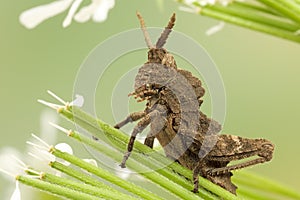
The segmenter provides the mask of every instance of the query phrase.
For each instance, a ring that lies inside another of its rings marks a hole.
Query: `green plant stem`
[[[120,187],[125,189],[130,192],[139,196],[145,199],[153,200],[158,199],[162,199],[162,198],[132,183],[124,180],[103,169],[97,167],[84,161],[81,159],[67,153],[62,152],[52,147],[51,152],[52,154],[73,164],[81,168],[86,170],[91,173],[119,186]]]
[[[197,199],[198,198],[192,193],[188,191],[192,189],[192,184],[182,177],[179,176],[162,165],[151,159],[147,156],[143,154],[138,153],[138,154],[132,152],[131,159],[127,161],[127,166],[132,169],[136,171],[143,176],[180,197],[183,198]],[[79,141],[92,147],[93,148],[118,162],[120,162],[123,156],[123,154],[118,151],[114,150],[103,145],[85,136],[74,131],[69,133],[69,136]],[[204,190],[200,190],[201,192],[200,196],[206,199],[211,199],[215,197]],[[121,148],[125,149],[125,143],[119,143]],[[152,172],[143,173],[148,169],[148,172],[150,168]],[[171,180],[172,182],[167,181]],[[144,167],[147,166],[147,168]]]
[[[283,16],[275,10],[269,7],[267,7],[263,5],[262,6],[253,4],[254,3],[242,2],[234,1],[234,2],[230,4],[230,6],[233,5],[240,7],[242,9],[252,9],[250,10],[260,12],[264,13],[269,14],[276,16]]]
[[[286,21],[288,20],[282,21],[285,19],[281,18],[272,16],[265,15],[267,14],[259,11],[253,11],[253,9],[250,9],[245,7],[241,8],[242,7],[238,5],[240,4],[234,4],[234,3],[224,7],[226,6],[216,5],[212,6],[213,9],[223,13],[227,13],[227,14],[243,18],[247,20],[249,20],[274,27],[289,31],[294,32],[300,29],[300,25],[298,24],[293,24],[289,22]]]
[[[283,15],[291,19],[299,24],[300,24],[300,13],[298,12],[293,12],[295,11],[299,11],[299,5],[295,4],[297,3],[292,3],[292,1],[290,0],[289,1],[285,0],[278,1],[274,0],[257,0],[260,2],[276,10]]]
[[[43,191],[50,192],[53,194],[55,194],[64,197],[75,200],[99,200],[103,198],[93,196],[88,194],[84,193],[74,190],[57,185],[42,181],[42,180],[31,178],[25,177],[27,176],[21,176],[21,175],[16,177],[16,180],[26,185],[37,188]]]
[[[88,130],[92,130],[91,134],[99,136],[104,135],[109,138],[108,141],[112,141],[112,137],[116,146],[121,146],[127,143],[129,137],[120,131],[101,121],[102,120],[95,119],[91,116],[83,111],[75,107],[71,108],[71,107],[67,109],[60,109],[59,112],[61,114],[72,121],[76,122],[81,127]],[[269,187],[269,191],[273,193],[272,187],[272,181],[263,182],[255,177],[244,176],[248,180],[252,180],[254,184],[247,182],[243,187],[238,190],[238,193],[241,193],[241,196],[246,198],[255,198],[255,194],[251,194],[247,188],[251,187],[256,189],[260,189],[264,187],[257,183],[261,182],[265,185],[270,185],[267,188]],[[235,196],[231,194],[223,189],[215,185],[209,181],[200,177],[200,185],[218,195],[224,199],[240,199]],[[162,165],[169,163],[168,158],[165,157],[158,153],[156,153],[151,149],[144,145],[136,141],[134,148],[140,152],[152,152],[149,158],[154,160],[159,163],[160,161]],[[177,172],[185,177],[191,177],[192,175],[191,171],[183,167],[177,163],[173,163],[168,166],[168,168]],[[286,192],[286,190],[281,188],[283,187],[279,185],[279,189],[276,187],[274,187],[277,192],[274,192],[283,197],[293,197],[298,199],[299,195],[297,192],[291,191]],[[243,176],[240,176],[239,171],[238,175],[233,176],[233,179],[241,182],[243,186]],[[141,145],[141,149],[137,144]],[[71,131],[71,136],[73,133]],[[229,194],[227,197],[227,192]],[[90,139],[89,140],[96,142]],[[259,188],[256,187],[259,185]],[[144,147],[146,150],[144,151]]]
[[[123,199],[133,200],[138,199],[131,196],[123,194],[122,193],[113,191],[106,188],[100,187],[95,187],[90,185],[84,184],[66,179],[67,178],[58,177],[48,173],[44,173],[41,178],[45,181],[55,184],[82,192],[93,196],[100,197],[106,199],[116,200]]]
[[[129,137],[120,131],[116,129],[102,121],[94,118],[76,107],[72,107],[73,114],[74,114],[73,118],[76,123],[80,123],[80,119],[85,119],[89,125],[93,124],[100,129],[100,133],[97,134],[97,136],[103,132],[108,138],[114,138],[109,140],[111,141],[114,139],[124,143],[126,146],[128,142]],[[151,153],[151,157],[147,158],[153,163],[157,162],[161,164],[160,165],[169,167],[173,170],[182,175],[188,178],[192,178],[192,172],[177,163],[170,160],[164,156],[156,152],[147,146],[143,144],[138,141],[136,141],[134,145],[134,149],[137,149],[141,153]],[[201,186],[218,195],[226,199],[234,199],[237,197],[220,187],[201,177],[199,177],[200,183],[201,181]],[[82,124],[82,128],[85,128],[86,124]],[[66,115],[69,116],[69,114]]]
[[[64,116],[73,121],[79,125],[84,129],[98,131],[96,132],[90,132],[96,134],[95,136],[98,137],[98,136],[103,137],[103,135],[99,135],[103,132],[107,138],[112,138],[116,141],[119,141],[127,144],[129,137],[120,131],[114,128],[100,120],[94,118],[76,107],[69,108],[71,110],[61,109],[59,112]],[[192,178],[192,172],[177,163],[170,160],[164,156],[156,152],[145,145],[141,144],[140,142],[136,141],[134,147],[136,149],[141,152],[147,153],[151,153],[151,157],[148,158],[156,162],[161,163],[161,165],[168,166],[172,170],[176,171],[177,173],[182,175],[188,178]],[[237,197],[229,192],[220,187],[201,177],[199,177],[200,182],[201,186],[212,192],[217,195],[222,197],[225,199],[237,199]],[[109,140],[112,141],[112,139]]]
[[[300,14],[300,5],[296,2],[298,1],[292,0],[281,0],[280,2],[285,6],[295,11],[297,13],[295,14]]]
[[[294,34],[296,33],[288,31],[275,27],[265,24],[264,24],[237,16],[234,16],[217,10],[212,6],[208,7],[202,7],[199,13],[200,15],[207,16],[221,20],[234,24],[254,30],[270,34],[279,37],[283,38],[300,43],[300,37]]]
[[[243,187],[242,191],[241,189],[238,189],[237,192],[238,196],[242,199],[244,199],[251,200],[249,199],[258,200],[265,200],[270,198],[265,198],[267,197],[263,196],[259,193],[257,193],[257,191],[250,190],[248,189]]]
[[[187,181],[183,181],[183,179],[177,176],[174,176],[175,174],[166,169],[161,168],[164,166],[157,166],[153,163],[146,157],[141,154],[132,153],[131,158],[127,162],[127,166],[132,169],[136,171],[146,178],[157,184],[181,198],[190,199],[197,199],[198,197],[194,194],[190,192],[192,186],[187,183]],[[75,132],[70,132],[69,135],[86,144],[92,147],[102,153],[118,162],[122,160],[124,154],[117,151],[102,145],[95,141],[89,138]],[[158,171],[152,171],[159,168],[162,173],[158,173]],[[164,176],[160,176],[163,174],[167,175],[167,180]],[[120,143],[124,148],[125,150],[125,145]],[[188,190],[183,187],[184,186],[188,187]],[[168,179],[173,181],[171,183]]]
[[[83,174],[82,172],[60,163],[56,161],[49,163],[49,166],[70,176],[75,178],[85,183],[96,187],[103,188],[117,192],[118,190],[113,189],[97,179],[91,176],[87,176],[84,172]]]
[[[84,173],[81,172],[83,171],[79,171],[68,166],[66,166],[56,161],[52,162],[50,162],[49,165],[53,168],[79,180],[87,184],[94,186],[98,188],[102,188],[108,190],[109,190],[114,193],[120,198],[118,199],[135,199],[134,197],[125,194],[120,192],[120,191],[108,186],[102,182],[92,176],[88,176]]]
[[[300,199],[300,194],[292,189],[291,189],[273,181],[271,181],[267,179],[250,173],[246,171],[241,171],[237,173],[238,175],[233,178],[236,182],[242,185],[246,185],[248,187],[252,187],[256,189],[257,191],[257,186],[259,186],[260,190],[265,192],[268,191],[272,192],[272,194],[281,195],[292,198],[299,199]]]

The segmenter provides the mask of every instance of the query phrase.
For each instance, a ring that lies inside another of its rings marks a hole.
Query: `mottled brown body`
[[[119,128],[130,122],[139,121],[137,125],[133,129],[126,153],[120,166],[125,167],[126,160],[128,159],[133,148],[134,141],[137,134],[142,132],[150,124],[150,130],[144,143],[148,146],[152,148],[155,137],[164,149],[166,156],[186,167],[193,170],[194,192],[198,192],[198,176],[199,174],[222,187],[235,194],[236,192],[236,187],[231,181],[231,171],[271,160],[274,147],[272,143],[264,139],[249,139],[231,135],[221,135],[217,134],[221,131],[221,125],[217,122],[209,118],[199,110],[203,101],[202,98],[205,92],[200,80],[192,75],[189,71],[178,69],[175,60],[172,55],[162,48],[175,22],[175,13],[172,17],[168,25],[157,42],[155,46],[152,45],[144,24],[142,17],[138,14],[145,37],[146,42],[150,50],[148,52],[148,61],[140,68],[135,80],[135,91],[130,94],[141,101],[147,100],[146,107],[144,111],[132,113],[123,121],[117,124],[114,128]],[[254,156],[259,156],[251,160],[234,165],[228,166],[229,161],[240,160]]]

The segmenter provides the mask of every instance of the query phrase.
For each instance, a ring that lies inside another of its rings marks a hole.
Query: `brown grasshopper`
[[[137,13],[146,42],[149,49],[148,54],[148,60],[139,70],[135,80],[135,91],[129,95],[139,99],[138,102],[147,101],[145,111],[131,113],[125,120],[115,125],[115,128],[120,128],[130,122],[139,121],[132,131],[126,152],[120,165],[121,167],[125,167],[126,160],[128,159],[133,148],[134,142],[137,134],[142,132],[150,124],[150,131],[145,139],[144,144],[152,148],[155,137],[164,149],[166,156],[186,167],[193,170],[194,192],[198,192],[198,175],[204,177],[233,193],[236,194],[236,187],[231,181],[231,171],[266,162],[271,160],[274,149],[274,145],[269,141],[265,139],[249,139],[231,135],[217,135],[221,130],[221,125],[201,112],[199,108],[203,102],[202,98],[205,92],[200,80],[192,75],[189,71],[178,69],[174,57],[169,53],[163,47],[175,23],[175,14],[173,14],[167,26],[154,46],[151,42],[150,38],[145,26],[143,18]],[[239,160],[254,156],[258,156],[257,158],[229,166],[227,166],[230,161]]]

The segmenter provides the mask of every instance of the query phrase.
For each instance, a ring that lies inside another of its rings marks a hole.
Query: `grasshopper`
[[[269,141],[265,139],[252,139],[244,138],[233,135],[218,134],[222,129],[220,124],[214,120],[209,118],[199,110],[204,100],[200,99],[204,96],[205,91],[200,80],[194,76],[189,71],[177,68],[176,62],[173,56],[163,47],[175,23],[175,14],[172,15],[168,24],[165,28],[155,45],[152,44],[143,19],[141,15],[137,13],[145,39],[147,45],[149,49],[148,54],[148,60],[139,70],[135,80],[135,91],[128,95],[133,96],[140,102],[146,101],[146,107],[143,111],[131,113],[126,119],[114,126],[118,129],[131,122],[139,121],[132,131],[126,152],[120,165],[122,168],[126,167],[126,160],[130,157],[136,136],[140,133],[150,124],[150,131],[143,143],[153,149],[154,139],[157,139],[164,150],[166,156],[193,171],[193,179],[194,185],[193,192],[198,192],[199,182],[199,175],[219,185],[235,195],[237,187],[231,182],[231,171],[266,162],[271,160],[274,149],[274,145]],[[252,159],[228,166],[231,161],[240,160],[253,157]]]

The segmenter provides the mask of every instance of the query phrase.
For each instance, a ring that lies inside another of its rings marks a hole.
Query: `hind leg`
[[[270,141],[263,139],[250,139],[229,135],[222,135],[218,137],[218,141],[210,153],[195,167],[193,175],[194,185],[194,192],[198,192],[198,187],[199,181],[197,176],[197,172],[202,176],[207,178],[228,190],[232,192],[235,191],[235,186],[231,183],[230,178],[230,171],[243,168],[266,162],[271,160],[274,149],[274,145]],[[254,156],[260,156],[257,158],[237,164],[229,166],[225,166],[231,161],[236,160],[241,160]],[[226,165],[216,165],[219,163],[226,163]],[[205,163],[211,163],[207,167]],[[223,179],[219,178],[223,176]]]

